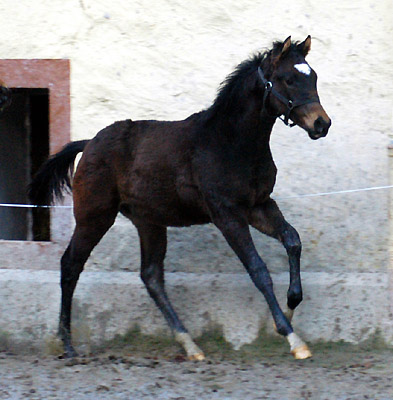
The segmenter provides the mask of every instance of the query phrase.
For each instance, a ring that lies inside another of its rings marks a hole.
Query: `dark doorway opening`
[[[12,88],[12,103],[0,117],[0,203],[28,204],[26,189],[36,171],[49,155],[49,89],[38,89]],[[0,239],[9,240],[50,241],[50,209],[12,208],[0,207]]]

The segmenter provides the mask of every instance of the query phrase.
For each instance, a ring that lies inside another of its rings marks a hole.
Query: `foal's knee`
[[[283,244],[285,247],[289,256],[299,256],[300,258],[302,247],[301,240],[299,235],[297,231],[292,227],[289,228],[291,229],[287,229],[281,236],[281,239]]]
[[[296,242],[289,244],[286,248],[288,255],[291,256],[300,257],[302,249],[302,246],[300,240],[297,242]]]

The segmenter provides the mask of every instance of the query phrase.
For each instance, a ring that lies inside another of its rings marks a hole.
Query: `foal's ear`
[[[280,58],[286,55],[290,49],[291,45],[291,36],[289,36],[282,44],[277,42],[273,51],[272,60],[273,65],[275,65],[279,62]]]
[[[301,43],[297,46],[297,47],[303,56],[306,57],[310,50],[311,46],[311,37],[309,34],[308,37]]]
[[[283,43],[283,44],[280,56],[282,56],[286,54],[289,50],[291,45],[291,36],[289,36]]]

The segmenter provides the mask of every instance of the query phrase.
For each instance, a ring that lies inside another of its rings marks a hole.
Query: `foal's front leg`
[[[245,214],[238,208],[232,209],[219,204],[215,205],[211,203],[210,208],[213,222],[220,230],[245,267],[255,285],[261,292],[264,296],[268,304],[274,320],[278,333],[286,337],[290,345],[292,354],[298,359],[303,359],[311,357],[311,353],[305,343],[294,333],[290,322],[281,309],[274,293],[272,280],[266,265],[257,252],[250,233],[247,219]]]
[[[252,210],[249,217],[249,224],[261,232],[280,241],[286,249],[288,255],[290,270],[290,283],[287,295],[287,301],[288,309],[286,315],[291,321],[294,309],[299,305],[302,300],[302,290],[300,272],[301,243],[299,235],[295,229],[286,221],[274,200],[270,199],[268,201]]]

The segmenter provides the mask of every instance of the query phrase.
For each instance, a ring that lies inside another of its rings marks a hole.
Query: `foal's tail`
[[[55,200],[62,200],[64,191],[70,192],[72,189],[72,183],[71,183],[74,171],[74,162],[78,153],[83,151],[89,140],[82,140],[69,143],[59,152],[48,159],[39,169],[28,188],[28,194],[32,204],[39,205],[48,205],[53,204]]]

